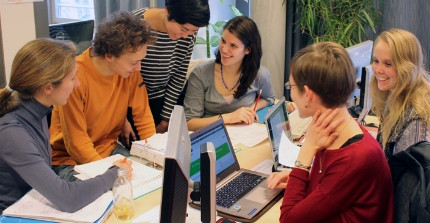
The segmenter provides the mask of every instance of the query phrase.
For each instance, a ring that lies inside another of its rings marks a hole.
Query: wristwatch
[[[304,169],[309,170],[310,170],[311,166],[307,166],[303,165],[300,161],[296,160],[295,163],[295,167]]]

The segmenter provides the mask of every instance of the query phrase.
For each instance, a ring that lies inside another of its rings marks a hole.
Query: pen
[[[257,96],[254,107],[254,111],[256,111],[257,104],[261,96],[262,90],[261,88]]]

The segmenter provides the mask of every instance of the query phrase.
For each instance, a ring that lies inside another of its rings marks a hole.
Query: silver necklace
[[[220,71],[222,79],[222,82],[225,88],[230,91],[234,90],[239,84],[240,82],[241,76],[242,78],[242,72],[240,75],[235,85],[231,88],[229,88],[226,84],[224,79],[223,74],[222,64],[220,64]]]

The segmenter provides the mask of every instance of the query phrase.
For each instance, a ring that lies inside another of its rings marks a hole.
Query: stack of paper
[[[160,134],[156,134],[145,140],[141,140],[132,142],[130,153],[132,155],[140,157],[145,159],[149,161],[149,162],[153,162],[159,165],[164,166],[164,160],[166,148],[168,133],[166,132],[167,133]]]

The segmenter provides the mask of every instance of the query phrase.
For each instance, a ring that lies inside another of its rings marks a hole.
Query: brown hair
[[[346,50],[339,44],[331,42],[319,42],[302,49],[295,54],[292,59],[290,69],[290,74],[294,80],[300,92],[303,92],[305,84],[321,98],[323,104],[329,108],[340,107],[338,106],[346,105],[349,97],[356,87],[355,76],[356,76],[353,64]]]
[[[16,108],[20,104],[20,100],[23,100],[31,98],[39,88],[47,84],[53,84],[54,86],[58,86],[66,75],[71,72],[75,65],[76,46],[71,41],[63,41],[44,38],[30,41],[21,48],[17,53],[13,61],[12,66],[9,87],[14,90],[11,92],[6,88],[0,89],[0,117]]]
[[[111,55],[115,57],[120,57],[123,53],[136,52],[138,48],[147,43],[150,44],[155,40],[151,33],[150,25],[146,21],[135,16],[128,12],[117,12],[103,21],[98,27],[96,35],[93,43],[94,49],[93,53],[97,56]]]

